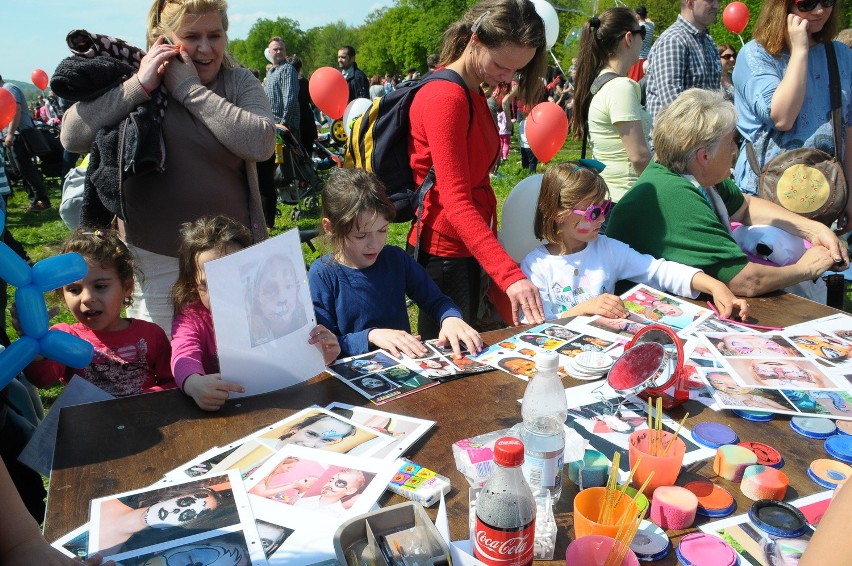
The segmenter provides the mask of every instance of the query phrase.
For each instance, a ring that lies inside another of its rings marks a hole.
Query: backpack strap
[[[474,112],[473,100],[468,87],[461,76],[455,71],[445,67],[429,73],[423,77],[418,85],[418,88],[426,83],[438,80],[443,80],[451,82],[461,87],[466,95],[469,109],[468,134],[471,130]],[[415,246],[413,258],[416,262],[419,256],[420,244],[421,222],[422,211],[425,201],[425,197],[428,192],[435,184],[435,171],[433,165],[420,185],[417,190],[417,205],[415,209]]]
[[[588,135],[588,113],[592,99],[600,90],[603,86],[612,80],[619,77],[618,73],[608,72],[600,75],[594,80],[590,88],[590,97],[587,99],[585,107],[586,123],[587,127],[582,142],[581,155],[582,160],[586,158]]]

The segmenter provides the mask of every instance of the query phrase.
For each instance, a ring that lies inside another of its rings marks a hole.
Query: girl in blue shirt
[[[343,357],[361,354],[375,348],[381,348],[398,357],[401,353],[413,358],[420,358],[428,352],[418,336],[412,335],[405,298],[410,297],[420,309],[440,322],[439,345],[450,345],[458,358],[464,348],[475,354],[482,349],[482,341],[478,332],[463,321],[461,313],[452,300],[441,292],[424,269],[399,247],[386,246],[388,226],[395,216],[395,210],[378,178],[362,170],[341,169],[336,171],[327,182],[322,195],[323,229],[330,237],[334,251],[314,262],[309,271],[308,279],[318,323],[332,331],[339,339]]]

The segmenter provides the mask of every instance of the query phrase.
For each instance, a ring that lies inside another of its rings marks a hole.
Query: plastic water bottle
[[[549,490],[553,502],[558,501],[562,490],[565,437],[564,424],[567,417],[567,402],[564,389],[558,374],[558,355],[552,351],[536,355],[536,372],[527,385],[522,402],[522,412],[523,422],[520,435],[525,447],[523,473],[537,500],[543,501]]]
[[[524,459],[524,446],[518,438],[504,437],[497,440],[494,447],[495,469],[477,498],[473,547],[475,557],[489,566],[528,566],[533,562],[536,513],[536,503],[529,486],[524,478],[520,467]]]

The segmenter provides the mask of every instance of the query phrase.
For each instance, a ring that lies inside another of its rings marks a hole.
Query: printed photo
[[[372,398],[392,391],[399,386],[381,377],[381,374],[373,374],[368,376],[354,378],[350,380],[351,384],[362,392],[362,394],[369,398]]]
[[[247,276],[245,297],[251,346],[254,347],[283,337],[306,325],[308,321],[299,291],[300,281],[294,266],[294,261],[288,255],[275,254],[267,257]]]
[[[834,417],[846,419],[852,419],[852,397],[848,392],[839,390],[835,391],[828,390],[816,391],[794,390],[783,390],[781,391],[800,412],[818,415],[828,415]]]
[[[375,351],[363,355],[352,357],[329,366],[329,369],[338,375],[349,380],[354,378],[386,369],[393,366],[399,365],[400,361],[389,356],[386,352],[380,351]]]
[[[610,318],[599,316],[592,318],[588,323],[589,326],[614,334],[627,338],[631,338],[643,328],[653,323],[640,317],[634,314],[630,314],[627,318]]]
[[[519,335],[518,338],[521,342],[532,345],[543,350],[553,350],[560,346],[565,344],[566,341],[542,334],[537,334],[525,333]]]
[[[696,319],[701,312],[707,310],[693,305],[681,299],[673,297],[644,285],[639,285],[621,296],[627,310],[653,322],[664,324],[680,330],[685,328]]]
[[[801,355],[789,340],[780,335],[774,334],[759,335],[750,333],[712,333],[704,335],[712,350],[724,357],[755,357],[780,358],[801,357]]]
[[[557,349],[557,352],[568,357],[575,357],[581,353],[586,351],[599,352],[604,352],[616,345],[616,342],[608,340],[604,338],[596,337],[588,335],[583,335],[574,339],[563,346]]]
[[[254,508],[290,508],[285,513],[301,516],[308,520],[313,517],[320,521],[327,520],[338,524],[348,517],[360,514],[370,509],[384,491],[396,468],[393,461],[384,461],[309,450],[298,446],[288,446],[251,474],[245,482]]]
[[[729,365],[735,377],[742,385],[780,389],[835,389],[836,385],[819,369],[810,361],[802,359],[767,359],[745,358],[726,358],[725,363]]]
[[[249,524],[253,520],[241,478],[234,471],[225,474],[162,487],[155,487],[93,500],[91,504],[91,516],[89,540],[89,553],[99,552],[106,557],[113,556],[121,557],[139,550],[167,543],[173,547],[180,546],[184,539],[212,531],[233,529],[242,523]],[[258,549],[257,532],[247,534]]]
[[[839,364],[849,360],[850,352],[852,352],[852,345],[845,341],[822,332],[816,332],[811,334],[792,333],[787,335],[790,341],[803,353],[808,356],[814,357],[835,364]]]
[[[784,396],[778,391],[770,389],[752,388],[740,386],[727,371],[720,370],[705,370],[701,373],[703,380],[716,402],[724,409],[737,409],[776,412],[796,412],[796,410]]]
[[[186,543],[170,548],[123,558],[117,562],[117,566],[167,566],[183,564],[190,565],[196,565],[201,564],[213,566],[251,566],[253,562],[242,530]]]
[[[376,458],[389,458],[393,459],[401,455],[435,425],[435,421],[426,420],[363,407],[359,407],[340,403],[332,403],[326,409],[372,430],[391,437],[393,441],[385,447],[375,452],[372,456]]]

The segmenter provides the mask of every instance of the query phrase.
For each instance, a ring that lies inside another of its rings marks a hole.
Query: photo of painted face
[[[803,413],[809,414],[833,416],[840,417],[848,417],[852,416],[852,397],[848,392],[842,391],[816,391],[794,390],[784,390],[783,393],[797,409]]]
[[[377,351],[359,357],[355,359],[350,359],[331,365],[330,369],[344,378],[350,380],[364,375],[369,374],[398,365],[400,363],[383,352]]]
[[[339,419],[321,412],[317,412],[292,425],[279,436],[279,441],[275,447],[275,451],[288,444],[293,444],[309,448],[328,449],[340,443],[345,439],[355,435],[358,430],[355,426]]]
[[[512,356],[503,358],[498,361],[498,366],[502,369],[513,375],[526,378],[531,378],[536,372],[536,366],[534,361],[526,358]]]
[[[727,373],[723,371],[710,371],[704,372],[705,378],[710,387],[710,391],[714,398],[725,408],[745,408],[751,410],[783,411],[789,412],[794,410],[787,399],[780,392],[770,389],[742,387]]]
[[[434,383],[434,381],[402,365],[389,368],[380,373],[381,376],[407,391],[420,387]]]
[[[529,334],[522,334],[519,340],[546,350],[551,350],[563,344],[565,342],[545,335]]]
[[[548,336],[562,340],[569,340],[575,338],[578,334],[566,328],[556,325],[554,325],[549,327],[542,330],[542,333]]]
[[[132,551],[168,541],[237,524],[240,519],[227,476],[221,476],[214,479],[208,478],[184,484],[155,489],[102,500],[96,504],[97,524],[91,528],[97,529],[97,542],[90,540],[98,548],[89,548],[91,552],[99,552],[105,556]]]
[[[250,341],[253,347],[275,340],[292,332],[307,324],[308,320],[300,294],[302,290],[291,259],[287,255],[277,254],[268,257],[257,267],[249,283],[246,296]]]
[[[747,386],[768,387],[779,389],[819,389],[836,388],[829,378],[810,361],[797,359],[791,360],[780,360],[737,358],[728,358],[727,361],[737,375]]]
[[[362,377],[351,380],[351,383],[371,398],[387,393],[395,389],[396,385],[384,379],[378,374]]]
[[[295,507],[311,510],[336,517],[344,517],[375,475],[355,469],[330,466],[321,479],[305,494],[294,503]]]
[[[730,334],[726,335],[712,335],[708,337],[722,356],[737,356],[770,357],[774,358],[783,357],[799,357],[798,353],[791,343],[783,337],[778,335],[767,336],[752,334]]]
[[[456,373],[456,369],[447,361],[441,358],[433,358],[431,359],[421,360],[418,364],[420,368],[420,373],[425,376],[432,378],[447,377]]]
[[[814,334],[789,336],[790,340],[801,350],[805,353],[833,363],[840,363],[848,360],[852,348],[844,341],[832,337],[823,333]]]
[[[119,566],[250,566],[252,562],[245,540],[241,532],[237,532],[218,536],[164,550],[146,554],[119,562]]]
[[[598,317],[589,322],[590,326],[625,337],[631,338],[643,328],[651,323],[632,314],[627,318],[616,318]]]

